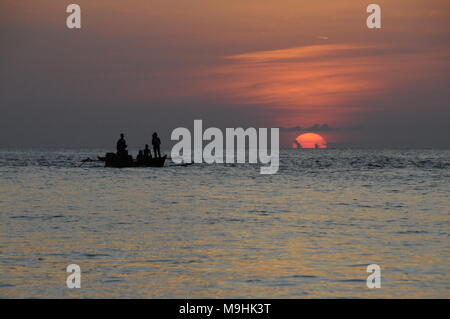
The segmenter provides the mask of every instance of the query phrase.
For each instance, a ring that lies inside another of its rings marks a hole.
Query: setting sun
[[[305,134],[300,134],[295,140],[293,144],[293,148],[327,148],[327,143],[325,139],[320,135],[315,133],[303,133]]]

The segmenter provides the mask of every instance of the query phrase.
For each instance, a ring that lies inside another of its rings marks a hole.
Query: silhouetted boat
[[[113,153],[107,153],[105,157],[98,157],[98,159],[105,162],[105,167],[123,168],[132,167],[163,167],[166,159],[168,155],[158,158],[151,158],[140,161],[135,160],[130,156],[120,157]]]

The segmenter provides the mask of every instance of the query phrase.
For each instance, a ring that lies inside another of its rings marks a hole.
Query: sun
[[[325,139],[320,135],[315,133],[303,133],[305,134],[300,134],[294,141],[292,146],[294,147],[292,148],[327,148],[327,143]]]

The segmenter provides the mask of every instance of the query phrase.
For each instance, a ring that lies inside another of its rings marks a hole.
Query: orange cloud
[[[252,52],[224,57],[224,63],[205,72],[207,80],[201,84],[203,93],[241,104],[252,106],[263,105],[274,110],[275,117],[271,120],[273,125],[286,126],[302,125],[307,126],[317,123],[327,123],[335,127],[349,125],[361,114],[374,111],[373,102],[370,108],[367,103],[396,90],[412,79],[423,76],[429,70],[430,64],[443,58],[435,52],[424,51],[411,53],[406,50],[399,52],[386,46],[354,44],[327,44]],[[421,74],[420,69],[425,70]]]
[[[279,110],[290,111],[291,117],[276,119],[279,125],[310,125],[316,123],[332,123],[343,122],[348,113],[354,111],[354,106],[348,102],[356,99],[370,91],[374,94],[384,88],[384,84],[369,75],[377,70],[378,65],[371,63],[370,57],[357,55],[373,48],[365,45],[353,45],[331,44],[290,48],[286,49],[254,52],[225,57],[226,63],[210,71],[219,79],[205,84],[205,90],[214,95],[243,104],[263,104]],[[292,117],[293,111],[297,112],[297,116]]]

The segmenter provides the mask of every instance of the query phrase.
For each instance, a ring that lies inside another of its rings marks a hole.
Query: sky
[[[202,119],[205,127],[281,127],[281,146],[290,147],[297,135],[306,131],[321,134],[331,147],[374,147],[449,148],[450,141],[450,2],[446,0],[339,0],[219,0],[94,0],[57,1],[53,0],[1,0],[0,5],[0,147],[114,147],[119,134],[125,133],[129,146],[138,147],[149,142],[154,130],[160,133],[164,146],[170,145],[170,132],[177,127],[193,128],[193,119]],[[66,27],[66,6],[72,2],[81,6],[82,29],[72,31]],[[366,8],[371,2],[381,6],[382,29],[368,29]]]

